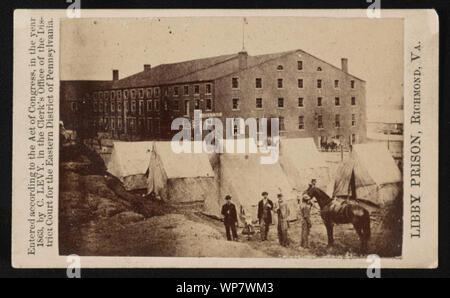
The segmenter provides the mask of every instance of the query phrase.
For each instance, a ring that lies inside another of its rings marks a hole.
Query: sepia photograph
[[[439,20],[435,10],[402,9],[311,10],[167,9],[96,10],[78,9],[75,3],[65,10],[15,10],[14,15],[14,74],[11,263],[12,268],[66,268],[67,277],[80,277],[80,268],[146,268],[224,268],[310,268],[357,268],[368,277],[379,277],[380,269],[407,268],[438,268],[438,195],[438,120]],[[178,283],[184,293],[193,284]]]
[[[370,254],[391,258],[402,258],[403,214],[403,95],[404,44],[403,19],[271,17],[244,17],[97,18],[65,19],[60,22],[59,223],[59,255],[254,258],[360,258]]]

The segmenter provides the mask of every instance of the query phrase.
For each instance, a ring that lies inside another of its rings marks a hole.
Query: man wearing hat
[[[269,227],[272,222],[272,216],[271,212],[273,209],[273,202],[269,199],[268,198],[268,194],[265,190],[262,194],[263,199],[259,201],[258,206],[258,216],[260,227],[261,241],[263,241],[267,240],[268,233],[269,231]]]
[[[227,240],[229,241],[233,240],[237,241],[238,240],[238,236],[236,230],[237,218],[237,214],[235,206],[231,201],[231,196],[227,194],[225,198],[226,202],[222,207],[222,209],[221,213],[224,217],[224,223],[226,230]],[[232,233],[233,239],[231,237],[230,232],[230,228]]]
[[[280,245],[287,247],[288,245],[288,219],[290,212],[289,208],[285,202],[283,200],[283,196],[281,193],[277,195],[278,199],[277,213],[278,215],[278,233],[279,241]]]
[[[309,240],[308,240],[311,227],[312,227],[310,216],[312,205],[311,199],[308,195],[304,195],[302,199],[302,202],[300,206],[300,213],[302,228],[301,241],[301,245],[304,249],[309,247]]]
[[[317,183],[316,179],[312,179],[310,183],[308,185],[308,189],[307,189],[301,194],[304,195],[305,195],[309,189],[316,186],[316,181]]]

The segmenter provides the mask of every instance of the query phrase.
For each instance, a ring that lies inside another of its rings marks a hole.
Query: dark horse
[[[352,223],[361,241],[361,253],[366,253],[368,242],[370,238],[370,214],[366,209],[360,206],[341,199],[332,199],[322,190],[314,186],[310,186],[306,192],[310,198],[316,198],[321,210],[321,216],[326,227],[328,238],[328,246],[332,246],[334,241],[333,236],[333,224],[341,224]]]

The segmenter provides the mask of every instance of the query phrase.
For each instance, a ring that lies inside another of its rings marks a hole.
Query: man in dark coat
[[[232,196],[228,195],[225,197],[226,203],[222,206],[222,210],[221,213],[224,217],[224,223],[226,230],[227,240],[229,241],[233,240],[237,241],[238,240],[238,236],[236,230],[237,218],[237,214],[235,206],[231,201],[231,197]],[[233,239],[231,237],[230,230],[230,228],[232,233]]]
[[[261,241],[263,241],[267,240],[269,229],[270,224],[272,224],[272,215],[271,213],[273,209],[273,202],[269,199],[268,198],[268,193],[264,191],[262,194],[263,199],[259,201],[258,206],[258,218],[260,226]]]

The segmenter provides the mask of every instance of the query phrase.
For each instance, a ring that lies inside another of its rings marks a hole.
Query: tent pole
[[[351,193],[351,198],[354,200],[356,200],[357,196],[356,198],[356,188],[355,175],[354,170],[353,168],[350,181]]]
[[[388,152],[390,148],[390,130],[388,130],[387,146]]]

